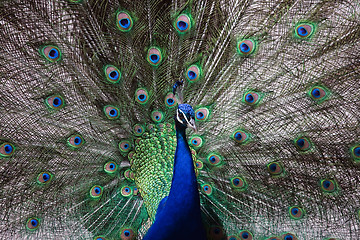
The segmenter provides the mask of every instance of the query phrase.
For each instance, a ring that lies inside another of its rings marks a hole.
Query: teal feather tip
[[[53,45],[48,45],[46,46],[42,46],[44,47],[40,48],[40,54],[46,59],[51,62],[55,62],[61,60],[62,55],[60,49],[57,47]]]
[[[31,231],[33,231],[39,228],[40,224],[40,220],[38,218],[34,217],[30,218],[29,218],[26,223],[26,228]]]
[[[15,146],[11,143],[7,142],[0,144],[0,157],[10,157],[14,154],[15,150]]]
[[[46,98],[45,103],[50,109],[58,110],[62,108],[63,107],[65,103],[63,97],[59,95],[53,95]]]
[[[124,11],[119,11],[116,16],[116,25],[119,30],[123,32],[128,32],[132,29],[133,25],[133,20],[128,12]]]

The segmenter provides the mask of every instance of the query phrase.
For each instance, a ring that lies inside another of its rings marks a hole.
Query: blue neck
[[[155,239],[159,240],[172,239],[192,239],[201,240],[205,239],[205,232],[202,224],[200,206],[200,202],[197,179],[195,174],[194,165],[190,149],[186,139],[185,128],[181,126],[177,125],[176,129],[177,145],[175,153],[172,183],[169,195],[166,199],[163,200],[159,206],[155,221],[144,238],[144,240]]]
[[[189,201],[200,208],[200,202],[199,197],[198,186],[191,152],[187,142],[186,137],[185,128],[177,126],[176,137],[177,135],[177,145],[175,153],[174,166],[172,183],[170,193],[167,201],[173,202],[176,204],[189,204]]]

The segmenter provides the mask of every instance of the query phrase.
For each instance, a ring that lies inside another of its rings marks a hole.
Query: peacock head
[[[188,104],[179,104],[178,107],[175,118],[176,126],[182,128],[186,129],[185,128],[189,127],[195,131],[196,133],[195,117],[195,113],[192,107]]]

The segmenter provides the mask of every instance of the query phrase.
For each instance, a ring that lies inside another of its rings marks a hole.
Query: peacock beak
[[[190,121],[187,122],[187,126],[192,129],[196,134],[197,130],[195,123],[195,119],[193,118],[191,118]]]

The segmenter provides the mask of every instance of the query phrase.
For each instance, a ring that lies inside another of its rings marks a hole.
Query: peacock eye
[[[160,49],[155,47],[153,47],[148,50],[147,59],[149,63],[153,66],[157,66],[161,63],[162,59],[162,55]]]
[[[291,207],[290,206],[289,211],[290,217],[297,220],[297,219],[301,219],[304,215],[305,213],[302,208],[295,206]]]
[[[148,100],[149,95],[148,94],[147,90],[143,88],[140,88],[136,90],[135,95],[135,99],[138,103],[142,104],[145,104]]]
[[[299,38],[300,39],[305,39],[311,37],[314,32],[315,26],[316,25],[310,24],[298,24],[295,28],[295,37]]]
[[[107,162],[104,166],[104,171],[110,174],[116,172],[117,168],[117,164],[115,162],[111,161],[109,162]]]
[[[64,101],[62,97],[58,95],[55,95],[51,96],[47,98],[46,97],[45,104],[52,109],[57,110],[63,107],[64,105]]]
[[[137,124],[133,127],[134,135],[137,136],[141,136],[144,132],[144,127],[142,125],[138,124]]]
[[[176,107],[176,99],[173,93],[168,93],[166,97],[165,98],[165,105],[170,108],[174,107],[175,105]]]
[[[253,239],[253,235],[250,231],[244,230],[240,232],[239,235],[241,240],[251,240]]]
[[[271,175],[278,175],[282,173],[283,171],[283,169],[281,165],[277,162],[272,162],[268,164],[267,167],[268,170]]]
[[[67,142],[69,146],[74,148],[78,148],[82,146],[84,142],[83,138],[78,134],[74,134],[76,135],[73,135],[69,137]]]
[[[199,79],[201,75],[201,70],[199,66],[195,65],[190,65],[192,66],[188,67],[185,73],[185,76],[187,80],[191,82],[195,82],[195,81],[199,80]]]
[[[151,117],[154,122],[158,123],[162,122],[164,118],[164,114],[160,111],[154,111],[151,113]]]
[[[245,180],[243,180],[245,179],[239,176],[237,176],[233,178],[229,181],[231,182],[231,187],[235,188],[233,189],[241,190],[245,190],[247,188],[247,184]]]
[[[9,157],[13,155],[15,148],[12,143],[5,142],[0,145],[0,156],[3,157]]]
[[[333,180],[328,179],[324,179],[320,181],[321,188],[324,192],[331,193],[335,191],[336,191],[336,182]]]
[[[132,195],[132,190],[129,186],[125,186],[121,188],[121,192],[122,196],[127,197],[131,195]]]
[[[185,33],[189,31],[191,27],[191,22],[189,16],[186,14],[181,14],[176,20],[175,27],[176,29],[180,34]]]
[[[242,56],[246,56],[250,55],[255,51],[256,47],[256,45],[254,41],[250,39],[246,39],[239,42],[238,43],[237,47],[238,53]]]
[[[211,154],[207,157],[208,161],[211,165],[215,166],[219,165],[222,159],[221,156],[215,153]]]
[[[103,192],[103,188],[101,186],[97,185],[93,186],[90,190],[90,194],[91,198],[95,199],[99,199],[101,196]]]
[[[211,195],[213,190],[211,186],[208,184],[202,184],[201,187],[203,193],[207,195]]]
[[[236,235],[232,235],[228,237],[228,240],[239,240],[239,239]]]
[[[194,136],[190,138],[190,145],[197,149],[198,148],[200,148],[203,144],[203,139],[199,136]]]
[[[122,140],[119,144],[119,148],[121,152],[126,153],[130,151],[132,146],[131,145],[130,141],[126,140]]]
[[[32,217],[33,218],[29,218],[27,221],[26,225],[27,229],[31,230],[35,230],[40,226],[40,222],[38,218]]]
[[[260,98],[259,94],[253,91],[245,93],[243,100],[246,104],[251,105],[257,105],[259,103],[260,99]]]
[[[52,177],[53,176],[49,173],[47,172],[43,172],[39,174],[37,178],[37,182],[41,184],[44,184],[50,182],[50,181]]]
[[[95,240],[106,240],[106,238],[101,236],[98,236],[93,239]]]
[[[120,81],[121,75],[121,71],[120,73],[119,69],[112,65],[109,65],[105,66],[104,70],[106,78],[110,83],[116,83]]]
[[[134,240],[136,236],[135,235],[134,231],[130,228],[123,228],[120,232],[120,236],[121,240]]]
[[[51,62],[55,62],[59,60],[61,57],[61,51],[56,46],[50,45],[49,45],[42,47],[41,52],[41,53],[45,58]]]
[[[232,137],[235,141],[235,142],[244,144],[245,143],[249,140],[249,136],[245,131],[241,130],[238,130],[233,133]]]
[[[119,118],[120,114],[119,109],[117,107],[109,105],[105,106],[103,110],[104,110],[105,115],[108,119],[113,120]]]
[[[286,233],[282,235],[282,238],[285,240],[297,240],[297,238],[294,234],[290,233]]]
[[[295,140],[295,145],[298,149],[298,150],[302,151],[306,151],[310,149],[311,147],[310,141],[305,137],[301,137]]]
[[[203,163],[201,161],[197,160],[196,163],[196,168],[198,169],[202,169],[203,167]]]
[[[117,14],[117,26],[121,32],[126,32],[130,31],[133,26],[133,21],[129,14],[126,12],[122,11]]]

